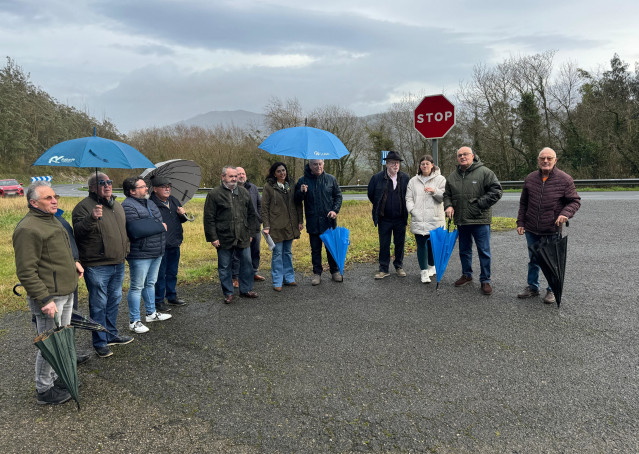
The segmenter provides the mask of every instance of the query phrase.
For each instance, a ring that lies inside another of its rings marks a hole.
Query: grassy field
[[[179,282],[194,284],[201,282],[217,280],[217,256],[215,248],[205,241],[202,224],[202,218],[204,199],[194,199],[186,206],[188,214],[195,216],[195,221],[183,224],[185,240],[181,248],[181,261],[179,271]],[[15,226],[27,211],[25,198],[0,199],[0,315],[9,311],[26,309],[24,297],[15,296],[11,290],[17,281],[12,243],[12,233]],[[349,229],[351,243],[347,257],[346,268],[355,263],[375,262],[378,254],[378,241],[377,230],[373,225],[371,218],[371,204],[366,201],[345,201],[338,219],[339,225]],[[295,270],[305,273],[311,273],[310,247],[305,230],[300,239],[292,244]],[[59,200],[60,208],[65,211],[64,216],[71,224],[71,210],[82,199],[66,197]],[[510,218],[493,218],[492,230],[505,230],[515,228],[515,220]],[[262,258],[260,269],[269,278],[270,262],[271,254],[262,240]],[[415,250],[415,242],[413,236],[408,229],[406,251],[411,252]],[[81,279],[79,291],[81,300],[86,300],[86,287]],[[124,286],[128,289],[128,270]]]

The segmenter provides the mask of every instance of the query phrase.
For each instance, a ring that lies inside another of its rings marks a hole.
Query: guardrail
[[[595,187],[618,186],[639,186],[639,178],[633,179],[592,179],[574,180],[576,187]],[[502,187],[506,189],[513,189],[522,188],[524,181],[500,181]],[[365,192],[367,189],[367,185],[344,185],[339,188],[344,191],[360,191]],[[212,188],[203,187],[197,190],[201,193],[210,191]],[[122,192],[122,188],[112,188],[116,192]],[[262,187],[258,187],[258,190],[262,191]]]

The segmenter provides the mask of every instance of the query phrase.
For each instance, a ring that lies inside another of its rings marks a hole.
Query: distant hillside
[[[260,130],[264,130],[264,123],[265,115],[243,110],[236,110],[234,111],[211,111],[207,113],[198,115],[188,119],[176,123],[177,125],[194,126],[198,126],[203,128],[212,129],[218,126],[228,127],[235,126],[242,129],[255,128]]]

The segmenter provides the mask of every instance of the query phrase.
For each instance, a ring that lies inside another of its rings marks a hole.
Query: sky
[[[605,2],[590,0],[489,1],[373,0],[324,0],[315,3],[296,0],[0,0],[0,48],[2,56],[11,57],[30,77],[31,82],[58,100],[100,119],[108,118],[123,132],[168,125],[210,111],[243,110],[262,113],[270,100],[297,98],[305,112],[329,105],[338,105],[360,116],[381,112],[409,93],[454,95],[461,83],[471,81],[474,65],[494,65],[510,57],[555,50],[555,67],[568,60],[589,71],[605,68],[615,53],[633,67],[639,60],[639,2],[611,0]]]

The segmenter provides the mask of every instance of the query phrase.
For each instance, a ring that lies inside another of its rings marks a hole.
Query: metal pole
[[[438,139],[433,139],[431,140],[432,146],[432,154],[434,162],[435,165],[439,167],[438,162]]]

